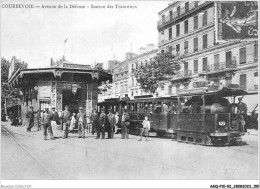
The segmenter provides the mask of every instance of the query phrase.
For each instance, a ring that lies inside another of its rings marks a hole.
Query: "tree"
[[[154,93],[156,92],[157,88],[165,84],[163,83],[168,80],[174,76],[180,70],[181,66],[179,61],[174,60],[175,57],[169,52],[164,52],[166,53],[157,54],[154,58],[150,60],[149,64],[144,67],[137,69],[134,71],[134,75],[136,78],[138,83],[140,83],[140,88],[144,90],[145,92]]]
[[[19,93],[18,89],[14,88],[15,89],[11,89],[8,84],[8,80],[9,68],[11,64],[10,62],[3,57],[1,59],[1,106],[4,107],[5,103],[5,99],[10,99],[19,97]],[[14,72],[15,72],[19,69],[23,69],[27,68],[27,64],[28,65],[26,62],[18,60],[14,57],[13,61],[15,61],[15,65]]]

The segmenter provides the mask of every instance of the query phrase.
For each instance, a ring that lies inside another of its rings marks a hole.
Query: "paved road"
[[[78,139],[76,134],[70,134],[69,139],[60,139],[44,141],[42,131],[25,132],[25,127],[16,127],[10,126],[8,122],[2,122],[2,149],[2,166],[1,164],[2,179],[26,179],[31,180],[35,179],[39,180],[44,179],[104,179],[194,179],[258,179],[258,134],[243,136],[243,141],[241,146],[221,147],[210,147],[183,143],[179,143],[170,139],[164,139],[151,137],[148,142],[142,141],[137,141],[137,136],[130,136],[130,140],[122,140],[119,135],[115,135],[115,139],[96,140],[92,135],[88,134],[86,139]],[[60,136],[59,131],[55,136]]]

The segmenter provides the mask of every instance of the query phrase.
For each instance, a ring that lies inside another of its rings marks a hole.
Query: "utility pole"
[[[66,38],[64,41],[64,58],[65,60],[66,50],[66,46],[67,40],[70,38]]]

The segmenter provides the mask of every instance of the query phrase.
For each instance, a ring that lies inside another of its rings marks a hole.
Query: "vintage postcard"
[[[259,170],[258,93],[258,1],[121,1],[27,0],[2,0],[1,5],[1,174],[1,188],[241,188],[259,188]]]

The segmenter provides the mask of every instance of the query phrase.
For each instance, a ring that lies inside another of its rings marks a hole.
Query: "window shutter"
[[[195,74],[198,73],[198,60],[194,60],[194,72]]]
[[[240,87],[242,90],[246,90],[247,86],[246,85],[246,74],[241,74],[240,77]]]
[[[206,71],[207,69],[207,57],[206,57],[204,58],[203,59],[203,69],[201,70]]]
[[[173,39],[172,38],[172,28],[169,28],[169,40]]]
[[[194,38],[194,52],[197,51],[198,51],[198,38]]]
[[[205,11],[203,15],[203,26],[207,25],[207,11]]]
[[[254,58],[256,62],[258,59],[258,44],[256,42],[255,47],[255,55]]]
[[[189,2],[186,2],[185,5],[185,12],[188,12],[189,10]]]
[[[184,23],[184,32],[187,33],[188,33],[188,21],[187,19]]]
[[[195,16],[194,19],[194,29],[197,29],[198,27],[198,16]]]
[[[176,36],[177,38],[180,34],[180,25],[178,23],[176,26]]]
[[[203,36],[203,48],[207,48],[207,34],[206,34],[204,35]]]
[[[240,64],[246,63],[246,47],[242,48],[241,47],[239,51],[240,53]]]

